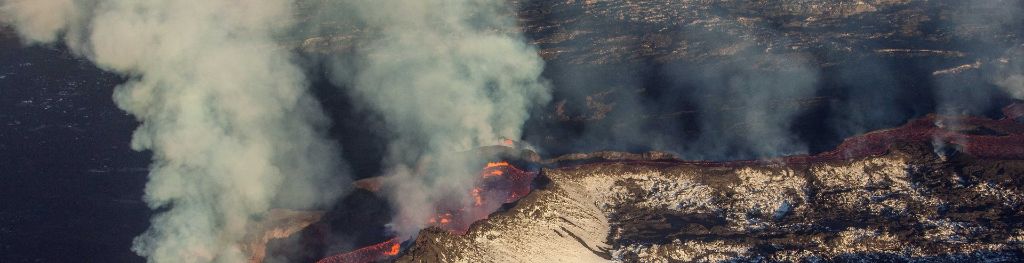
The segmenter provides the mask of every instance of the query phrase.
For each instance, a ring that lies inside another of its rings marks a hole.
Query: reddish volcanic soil
[[[1004,108],[1004,118],[997,120],[979,117],[965,116],[944,116],[930,115],[924,118],[913,120],[901,127],[893,129],[878,131],[845,140],[837,149],[818,155],[818,158],[854,158],[882,154],[888,146],[899,143],[916,142],[932,140],[957,147],[958,150],[977,157],[992,159],[1020,159],[1024,158],[1024,126],[1021,122],[1017,121],[1024,113],[1024,104],[1014,104]]]

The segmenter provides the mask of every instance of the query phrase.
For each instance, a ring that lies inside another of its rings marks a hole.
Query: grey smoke
[[[338,147],[321,133],[328,123],[317,103],[306,91],[306,80],[287,49],[280,46],[274,36],[289,29],[294,21],[291,1],[172,0],[147,1],[121,0],[72,1],[68,0],[9,0],[1,2],[5,22],[13,26],[28,43],[50,43],[62,40],[75,52],[93,61],[101,68],[128,76],[130,81],[116,88],[114,99],[119,107],[137,117],[143,124],[134,132],[132,149],[152,151],[153,161],[144,198],[151,208],[161,211],[154,216],[149,230],[137,237],[131,249],[151,262],[242,262],[248,259],[240,243],[252,223],[273,207],[308,209],[324,206],[332,202],[346,184],[336,174],[344,171],[337,155]]]
[[[956,40],[954,44],[959,44],[976,58],[973,69],[952,76],[936,75],[936,92],[937,112],[943,115],[934,123],[939,127],[959,125],[957,118],[947,118],[947,116],[983,114],[987,111],[1003,106],[996,103],[997,99],[1004,97],[1020,100],[1024,98],[1024,85],[1021,81],[1024,77],[1021,43],[1015,41],[1024,30],[1024,21],[1020,15],[1024,10],[1024,3],[1012,0],[968,0],[955,3],[949,25]],[[932,140],[934,150],[937,155],[944,157],[948,146],[944,140],[958,141],[962,144],[965,138],[958,136],[947,138],[935,136]]]
[[[978,69],[965,72],[958,76],[938,76],[937,100],[940,113],[953,114],[978,114],[1000,105],[995,105],[993,98],[1008,96],[1015,99],[1024,99],[1024,86],[1021,81],[1024,77],[1021,58],[1021,43],[1015,41],[1024,31],[1024,17],[1020,17],[1024,9],[1024,2],[1009,0],[970,0],[960,1],[953,5],[953,14],[950,19],[949,25],[956,40],[953,44],[958,44],[977,58]],[[993,90],[990,86],[998,87]]]
[[[743,156],[764,157],[807,153],[807,146],[791,132],[791,126],[801,109],[794,99],[807,98],[814,96],[818,79],[817,72],[810,59],[798,55],[748,54],[739,59],[719,64],[701,73],[700,82],[697,87],[698,94],[705,94],[697,99],[700,110],[709,114],[700,117],[702,132],[697,144],[686,153],[706,158],[718,159],[733,156]]]
[[[581,121],[583,132],[574,137],[574,149],[601,150],[598,146],[622,150],[657,150],[674,152],[686,159],[744,159],[770,157],[808,152],[808,147],[792,130],[792,125],[804,111],[798,102],[815,96],[820,75],[814,58],[809,54],[790,52],[774,45],[787,42],[786,36],[777,32],[768,25],[760,25],[757,36],[736,35],[729,23],[736,23],[734,17],[724,16],[702,20],[711,22],[693,22],[680,28],[631,34],[644,37],[626,38],[634,43],[622,44],[638,49],[631,52],[640,52],[645,37],[656,33],[663,38],[692,43],[685,51],[708,55],[692,61],[630,61],[605,65],[570,66],[552,77],[561,98],[568,98],[567,107],[571,111],[594,112],[586,108],[598,94],[611,93],[599,100],[613,108],[604,119]],[[569,32],[595,30],[585,25],[616,23],[620,21],[605,21],[589,16],[559,18],[573,21],[564,30]],[[599,46],[579,39],[581,49],[593,48],[602,53]],[[620,32],[602,32],[595,35],[619,36]],[[582,24],[580,29],[573,28],[573,24]]]
[[[991,81],[1001,88],[1012,97],[1019,100],[1024,100],[1024,43],[1007,51],[1002,58],[996,60],[997,65]]]
[[[877,58],[865,58],[851,66],[840,66],[837,75],[838,83],[843,86],[844,97],[842,101],[831,103],[830,108],[832,115],[828,122],[839,137],[845,138],[861,134],[881,128],[899,126],[910,114],[901,109],[898,97],[901,96],[898,82],[895,78],[894,68]]]
[[[550,96],[547,85],[540,77],[544,63],[518,30],[513,10],[502,0],[453,1],[435,0],[405,1],[394,0],[366,1],[352,0],[326,4],[320,10],[347,10],[341,14],[320,14],[318,24],[328,24],[338,20],[362,26],[366,31],[352,53],[341,55],[333,67],[333,82],[347,88],[360,106],[378,112],[386,123],[383,131],[390,140],[385,162],[388,167],[388,195],[398,212],[393,227],[399,235],[410,236],[423,227],[433,213],[434,203],[447,197],[469,203],[467,194],[482,165],[479,161],[456,154],[480,146],[497,144],[502,138],[519,139],[531,106],[547,104]]]

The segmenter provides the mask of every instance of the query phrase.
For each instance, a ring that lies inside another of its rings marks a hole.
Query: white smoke
[[[307,92],[305,79],[287,49],[280,47],[274,37],[291,27],[294,19],[291,0],[240,1],[232,0],[8,0],[2,2],[3,22],[12,25],[28,43],[47,43],[62,39],[76,53],[85,56],[104,69],[124,74],[131,79],[116,89],[114,99],[120,107],[138,118],[143,124],[135,132],[132,142],[133,149],[153,151],[153,162],[145,198],[151,208],[161,211],[152,220],[151,229],[136,238],[132,249],[152,262],[244,262],[247,258],[239,243],[252,223],[273,207],[307,209],[328,204],[345,184],[333,174],[341,171],[335,144],[322,136],[321,131],[327,123],[317,103]]]
[[[391,167],[391,198],[398,211],[395,227],[398,234],[408,236],[416,232],[433,212],[433,203],[440,199],[468,192],[472,179],[482,167],[471,158],[455,158],[455,153],[483,145],[494,145],[503,138],[519,139],[531,106],[546,104],[550,99],[548,86],[540,77],[544,64],[534,48],[526,43],[516,24],[515,13],[504,0],[470,0],[466,1],[428,0],[405,1],[399,0],[361,1],[351,0],[323,10],[346,9],[348,22],[363,25],[367,30],[365,40],[356,47],[354,56],[342,58],[344,62],[336,64],[334,80],[343,86],[347,86],[355,98],[366,107],[380,113],[385,120],[390,141],[386,163]],[[428,169],[422,173],[414,172],[420,162]],[[329,14],[326,19],[340,19]]]

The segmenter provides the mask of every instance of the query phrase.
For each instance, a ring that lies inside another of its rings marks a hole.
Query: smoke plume
[[[152,209],[159,211],[153,218],[150,229],[136,238],[132,249],[152,262],[242,262],[248,260],[240,243],[253,223],[273,207],[308,209],[328,204],[339,192],[336,188],[345,184],[333,175],[343,168],[338,162],[336,146],[320,134],[327,122],[316,101],[305,91],[306,81],[287,49],[278,45],[275,36],[290,28],[293,20],[292,3],[286,0],[254,1],[208,0],[81,0],[9,0],[1,2],[4,22],[13,26],[28,43],[50,43],[62,40],[70,50],[93,61],[103,69],[124,74],[130,80],[115,89],[114,99],[119,107],[135,116],[142,123],[133,136],[132,149],[153,152],[153,162],[144,198]]]
[[[393,225],[398,234],[405,236],[413,235],[433,213],[433,204],[442,199],[455,199],[469,204],[468,191],[483,164],[457,153],[480,146],[497,144],[502,138],[519,139],[531,107],[546,104],[550,97],[547,85],[539,78],[544,65],[533,46],[527,45],[514,20],[514,12],[501,0],[452,1],[436,0],[407,1],[383,0],[379,1],[345,1],[321,10],[347,10],[349,22],[363,26],[368,32],[354,50],[355,54],[338,59],[333,68],[335,83],[347,87],[361,106],[377,112],[384,118],[387,136],[391,138],[386,156],[391,185],[390,197],[399,212]],[[326,15],[326,19],[340,19],[335,15]]]

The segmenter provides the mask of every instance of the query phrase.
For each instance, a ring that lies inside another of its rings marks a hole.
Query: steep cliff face
[[[424,231],[400,262],[444,261],[449,262],[589,262],[611,260],[631,262],[661,262],[743,260],[747,259],[781,261],[817,260],[910,259],[973,260],[1019,258],[1024,240],[1022,221],[1024,162],[975,159],[968,156],[942,158],[925,145],[901,145],[884,155],[844,161],[796,165],[763,164],[732,167],[712,167],[668,161],[660,162],[604,162],[544,170],[551,183],[523,199],[513,208],[474,225],[465,236],[457,236],[439,231]]]

